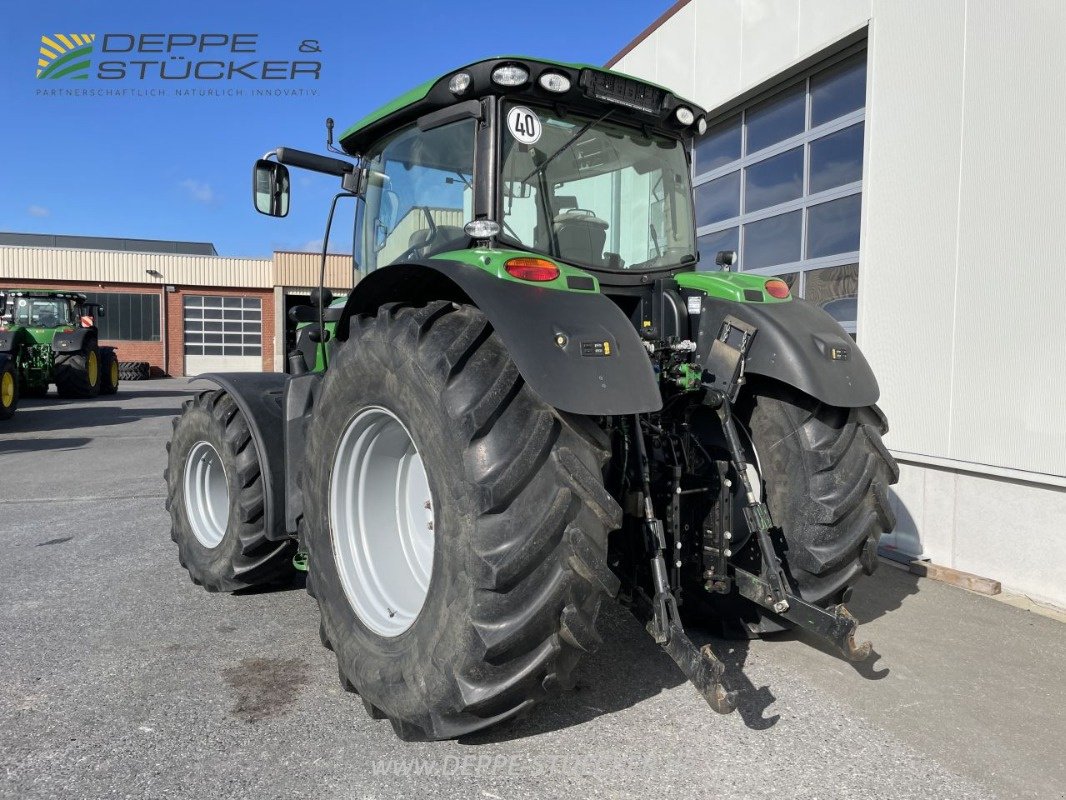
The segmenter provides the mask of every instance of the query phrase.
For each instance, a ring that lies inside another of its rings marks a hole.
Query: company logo
[[[55,79],[66,78],[78,80],[88,79],[90,72],[90,57],[93,51],[93,44],[96,34],[68,34],[56,33],[49,35],[42,35],[36,74],[38,79]]]

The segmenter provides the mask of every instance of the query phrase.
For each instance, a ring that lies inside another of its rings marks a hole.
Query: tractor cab
[[[37,334],[59,328],[91,328],[96,326],[96,319],[105,316],[104,307],[97,303],[88,302],[84,294],[41,290],[15,290],[9,293],[0,294],[0,326],[35,329]]]
[[[702,109],[659,87],[590,66],[506,57],[477,62],[425,84],[351,126],[339,138],[344,153],[358,159],[359,165],[281,147],[256,165],[256,205],[260,211],[279,216],[287,213],[289,184],[285,164],[338,174],[361,200],[355,219],[355,262],[364,273],[386,266],[487,246],[535,256],[546,262],[519,279],[566,284],[566,277],[590,277],[612,286],[646,282],[649,274],[693,269],[697,259],[689,158],[690,137],[707,129]]]

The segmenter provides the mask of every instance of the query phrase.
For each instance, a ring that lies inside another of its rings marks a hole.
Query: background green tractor
[[[23,397],[45,397],[50,383],[55,383],[60,397],[81,398],[116,393],[119,382],[119,365],[113,348],[100,346],[96,318],[105,314],[102,306],[88,302],[82,293],[33,289],[11,289],[0,293],[0,354],[6,354],[13,360],[18,376],[19,391]]]
[[[346,130],[336,151],[329,119],[326,145],[349,160],[280,148],[255,164],[253,202],[263,214],[286,216],[290,165],[340,177],[342,188],[329,212],[322,265],[338,200],[354,199],[354,267],[367,275],[337,304],[320,287],[310,306],[292,311],[302,328],[286,375],[211,374],[218,387],[187,402],[174,427],[166,475],[172,536],[191,579],[212,591],[229,591],[286,578],[301,567],[319,607],[321,641],[336,654],[343,684],[406,739],[459,737],[524,713],[541,698],[573,684],[575,664],[597,644],[596,618],[605,595],[628,606],[717,712],[730,712],[737,703],[711,646],[694,646],[681,618],[744,637],[802,628],[853,661],[867,657],[871,645],[855,641],[856,622],[844,606],[857,579],[877,567],[877,538],[894,524],[887,493],[898,472],[880,437],[886,429],[873,373],[852,338],[824,311],[794,297],[779,278],[730,272],[730,251],[699,272],[690,171],[690,137],[707,129],[704,111],[664,89],[594,67],[512,57],[481,61],[424,84]]]

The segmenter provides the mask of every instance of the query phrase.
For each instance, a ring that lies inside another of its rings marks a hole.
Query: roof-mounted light
[[[675,116],[678,122],[685,126],[693,125],[695,118],[694,112],[686,106],[679,106],[675,112]]]
[[[697,129],[698,135],[704,135],[708,128],[708,124],[706,118],[701,116],[697,122]]]
[[[564,93],[570,90],[571,86],[571,81],[566,75],[556,72],[545,72],[539,77],[538,81],[543,88],[554,93]]]
[[[448,85],[449,91],[455,95],[463,95],[467,90],[471,82],[471,77],[468,73],[460,72],[452,76]]]
[[[486,219],[476,219],[467,223],[464,227],[464,231],[470,238],[477,239],[490,239],[496,236],[500,233],[500,227],[498,223],[492,220]]]
[[[492,72],[492,80],[497,84],[503,86],[519,86],[525,84],[529,78],[529,73],[524,67],[513,64],[506,64],[498,67]]]

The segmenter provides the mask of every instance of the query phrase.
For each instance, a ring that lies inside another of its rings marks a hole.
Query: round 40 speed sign
[[[542,125],[541,121],[535,112],[525,106],[514,106],[507,112],[507,124],[509,132],[518,141],[527,145],[531,145],[537,142],[541,136],[542,130]]]

